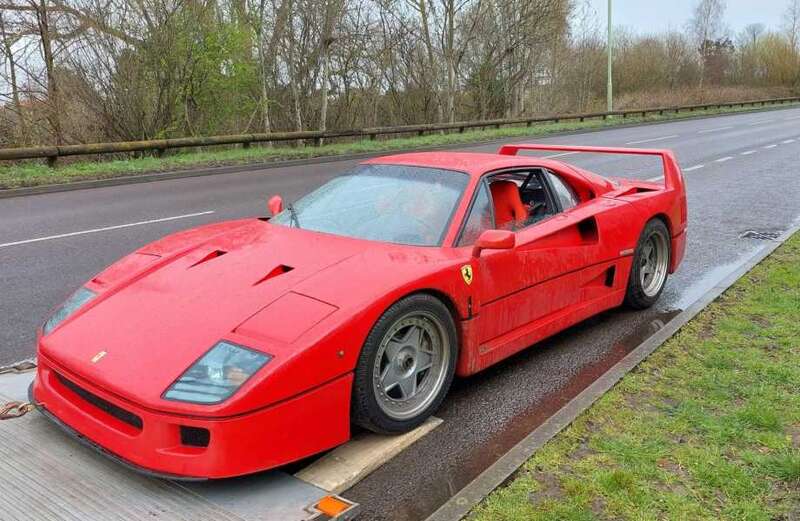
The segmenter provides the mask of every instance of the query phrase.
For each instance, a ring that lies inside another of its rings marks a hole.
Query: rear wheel
[[[671,253],[669,232],[663,221],[659,219],[652,219],[646,225],[640,237],[635,250],[625,300],[626,305],[636,309],[643,309],[651,306],[658,300],[667,280]]]
[[[405,432],[423,423],[441,404],[453,379],[457,354],[457,337],[452,316],[447,308],[439,299],[427,294],[417,294],[402,299],[389,308],[374,325],[362,349],[355,373],[351,415],[355,423],[373,431],[383,433]]]

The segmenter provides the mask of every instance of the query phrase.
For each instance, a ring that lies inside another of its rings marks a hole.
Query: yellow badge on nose
[[[96,363],[101,360],[105,355],[106,357],[107,352],[103,350],[99,352],[91,358],[91,363]]]
[[[464,280],[467,285],[471,284],[473,280],[473,271],[472,266],[468,264],[461,267],[461,273]]]

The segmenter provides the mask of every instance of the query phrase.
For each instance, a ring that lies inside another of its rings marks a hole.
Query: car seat
[[[518,187],[514,182],[503,180],[501,181],[495,181],[490,184],[490,188],[493,200],[495,217],[495,226],[499,229],[508,228],[512,228],[516,225],[525,222],[528,216],[527,210],[521,199]]]

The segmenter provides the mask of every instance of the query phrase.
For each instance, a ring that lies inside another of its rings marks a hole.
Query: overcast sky
[[[658,33],[668,28],[683,29],[687,20],[692,16],[692,11],[698,0],[613,0],[613,22],[615,26],[623,25],[640,33]],[[734,34],[750,23],[761,23],[771,29],[778,29],[781,25],[782,16],[788,4],[788,0],[728,0],[725,21]],[[590,0],[600,19],[603,27],[605,27],[607,8],[607,0]]]

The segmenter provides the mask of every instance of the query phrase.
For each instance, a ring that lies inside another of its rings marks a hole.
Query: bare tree
[[[763,23],[754,23],[746,25],[743,31],[744,37],[743,39],[745,44],[749,44],[753,45],[757,44],[758,40],[764,33],[766,29]]]
[[[334,29],[341,14],[343,6],[341,0],[325,0],[324,17],[319,46],[319,57],[321,71],[320,88],[320,110],[318,130],[323,131],[327,130],[328,104],[328,95],[330,83],[330,56],[331,46],[336,39],[333,34]]]
[[[704,49],[708,49],[710,45],[706,42],[711,42],[723,37],[726,30],[724,23],[724,16],[726,8],[726,4],[725,0],[699,0],[695,7],[692,19],[690,21],[690,27],[697,48],[702,54]],[[706,72],[704,66],[700,81],[701,88],[705,80]]]
[[[11,89],[11,95],[12,107],[19,125],[22,143],[27,142],[27,126],[20,99],[20,91],[17,76],[17,66],[15,54],[13,47],[13,38],[8,29],[5,14],[0,10],[0,44],[2,44],[2,51],[8,66],[9,74],[8,79]]]
[[[796,52],[800,52],[800,0],[789,0],[784,16],[784,30],[789,40],[790,45]]]
[[[83,142],[240,132],[344,128],[512,117],[527,114],[600,110],[604,104],[606,43],[587,0],[157,0],[0,0],[0,128],[3,144]],[[614,72],[620,108],[790,94],[800,86],[800,0],[789,0],[780,33],[753,22],[731,43],[724,24],[725,0],[698,0],[687,31],[644,35],[621,29],[617,34]]]
[[[31,4],[35,9],[36,17],[44,62],[46,71],[47,83],[47,104],[49,105],[48,116],[54,134],[56,146],[63,144],[63,137],[61,125],[61,108],[59,100],[59,90],[55,72],[55,62],[53,54],[52,36],[50,28],[50,20],[48,12],[47,0],[39,0],[37,4],[31,0]]]

